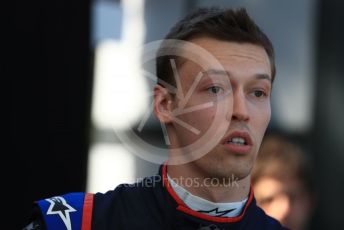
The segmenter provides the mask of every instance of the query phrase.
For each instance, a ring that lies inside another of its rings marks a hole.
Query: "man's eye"
[[[223,90],[221,87],[217,86],[212,86],[208,88],[207,91],[213,94],[218,94],[224,91]]]
[[[264,91],[260,90],[256,90],[253,92],[255,97],[261,97],[266,95]]]

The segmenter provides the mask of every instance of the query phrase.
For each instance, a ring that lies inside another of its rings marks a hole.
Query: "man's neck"
[[[171,179],[175,181],[178,185],[182,187],[194,195],[215,203],[232,202],[236,202],[241,201],[248,197],[250,190],[250,175],[242,179],[238,180],[234,178],[229,178],[229,180],[224,183],[221,183],[222,180],[214,178],[208,178],[195,170],[188,163],[183,165],[168,165],[167,172]]]

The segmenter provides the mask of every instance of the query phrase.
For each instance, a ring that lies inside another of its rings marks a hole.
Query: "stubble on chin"
[[[250,175],[253,165],[254,161],[254,157],[238,155],[229,155],[225,153],[220,153],[217,151],[207,154],[193,163],[201,173],[202,177],[215,178],[219,179],[220,181],[229,182],[235,178],[236,180],[240,180],[245,178]]]

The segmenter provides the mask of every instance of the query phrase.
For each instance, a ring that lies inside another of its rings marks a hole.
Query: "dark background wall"
[[[6,64],[6,77],[12,81],[12,111],[10,124],[12,140],[10,151],[3,152],[5,158],[4,167],[10,167],[4,174],[6,185],[1,187],[6,194],[6,199],[9,203],[6,207],[7,218],[1,218],[2,222],[10,225],[6,229],[21,229],[24,225],[34,200],[73,191],[84,191],[85,187],[88,146],[88,130],[91,84],[90,13],[90,0],[53,0],[51,1],[20,1],[15,7],[15,12],[11,12],[14,22],[15,33],[11,33],[11,42],[5,45],[11,49]]]
[[[3,171],[2,176],[6,218],[2,218],[5,222],[6,229],[19,229],[23,227],[31,209],[32,201],[46,197],[73,191],[85,191],[87,157],[89,141],[89,117],[92,82],[92,52],[90,44],[90,16],[91,0],[53,0],[40,2],[24,1],[17,1],[13,11],[5,12],[14,18],[9,39],[3,42],[2,47],[6,48],[6,62],[2,63],[3,77],[11,82],[11,109],[10,122],[4,121],[9,126],[11,139],[8,150],[2,150],[2,166],[10,168]],[[344,224],[341,210],[344,205],[341,196],[344,192],[344,140],[344,123],[343,94],[344,90],[343,73],[344,33],[342,29],[344,2],[336,0],[319,0],[317,29],[316,74],[315,120],[310,132],[303,135],[298,134],[297,139],[305,141],[315,159],[315,177],[319,191],[318,204],[311,229],[336,229]]]
[[[344,223],[342,208],[344,204],[342,197],[344,193],[344,91],[344,75],[343,71],[344,61],[344,32],[341,28],[344,20],[344,2],[336,0],[324,0],[320,2],[319,10],[320,10],[318,25],[318,42],[316,75],[317,79],[316,88],[316,97],[315,118],[311,139],[312,141],[312,152],[314,153],[316,165],[315,176],[319,192],[318,202],[318,207],[314,221],[314,226],[318,229],[341,229]]]

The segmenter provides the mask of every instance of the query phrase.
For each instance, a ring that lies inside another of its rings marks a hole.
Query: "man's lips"
[[[232,132],[223,139],[222,143],[227,150],[234,153],[245,154],[250,152],[252,148],[253,144],[252,140],[250,136],[247,132],[239,131],[236,131]]]

